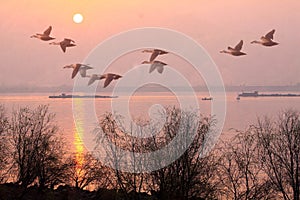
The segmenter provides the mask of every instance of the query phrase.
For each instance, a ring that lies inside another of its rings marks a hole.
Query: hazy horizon
[[[4,87],[0,86],[0,94],[19,93],[57,93],[55,94],[64,93],[69,93],[73,92],[73,85],[48,86],[28,86],[16,86]],[[225,85],[225,92],[229,92],[255,91],[256,90],[262,92],[271,92],[275,91],[280,92],[300,92],[300,83],[292,85],[273,85],[269,86],[257,85]],[[155,86],[145,86],[134,92],[166,92],[167,90],[162,87],[153,85]],[[195,92],[208,92],[207,86],[203,85],[192,86]],[[113,90],[113,88],[109,88],[105,89],[98,87],[95,93],[111,93]],[[133,87],[125,87],[119,86],[121,91],[128,92],[132,91]],[[177,86],[173,86],[179,91],[185,91],[185,87]],[[77,88],[77,91],[81,91],[85,93],[86,92],[85,87]],[[216,91],[223,91],[223,89],[221,88],[214,87]]]

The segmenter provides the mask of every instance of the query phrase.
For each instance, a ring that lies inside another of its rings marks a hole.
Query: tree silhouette
[[[9,175],[7,172],[9,170],[7,169],[8,165],[10,156],[9,147],[7,144],[7,135],[8,123],[8,119],[6,115],[5,109],[3,105],[0,105],[0,153],[0,183],[4,182]]]
[[[300,200],[300,189],[299,191],[300,183],[300,113],[294,110],[289,110],[279,114],[278,120],[272,120],[268,118],[259,121],[258,125],[252,127],[253,131],[257,134],[259,147],[259,157],[262,162],[263,169],[272,184],[274,190],[278,192],[278,196],[286,200],[291,199],[296,200]]]
[[[181,156],[168,166],[151,173],[153,182],[150,186],[153,194],[159,199],[183,199],[204,198],[202,199],[214,198],[217,189],[214,180],[216,164],[213,154],[211,154],[204,156],[200,156],[204,147],[204,142],[207,135],[213,131],[213,127],[215,122],[212,118],[206,117],[199,118],[196,113],[183,111],[172,107],[167,113],[168,118],[163,130],[164,134],[166,138],[162,141],[168,141],[173,138],[178,134],[181,135],[180,142],[173,147],[169,152],[184,152]],[[181,142],[192,136],[194,131],[195,133],[194,138],[189,146],[186,146],[187,142]],[[162,159],[158,159],[158,162],[163,162],[163,158],[169,155],[161,155]]]
[[[201,118],[197,117],[196,113],[183,111],[174,107],[170,107],[166,109],[166,122],[162,130],[156,133],[157,128],[145,123],[142,127],[131,125],[130,130],[126,130],[121,122],[117,122],[120,118],[108,113],[101,117],[98,129],[95,132],[98,137],[98,142],[106,139],[110,141],[109,145],[105,146],[106,163],[108,163],[115,169],[113,174],[115,182],[115,188],[122,191],[125,199],[140,199],[143,192],[150,193],[158,199],[171,199],[178,198],[182,199],[199,198],[213,198],[215,194],[216,188],[214,182],[214,171],[216,167],[215,161],[211,155],[204,157],[199,157],[203,146],[205,136],[211,132],[214,121],[209,118]],[[154,151],[167,145],[177,134],[181,136],[175,145],[167,151],[166,155],[160,155],[156,158],[149,158],[140,154],[144,152]],[[153,168],[157,166],[164,166],[165,158],[171,155],[170,153],[178,154],[183,153],[179,158],[169,165],[153,172],[146,172],[142,170]],[[129,165],[133,172],[123,172],[119,170],[123,164]],[[150,135],[154,137],[143,138],[135,137],[132,135],[145,135],[146,131]],[[131,157],[130,162],[125,156],[124,151],[131,151]],[[188,146],[188,140],[190,140],[190,146]]]
[[[20,108],[16,111],[13,112],[8,131],[10,142],[12,157],[12,162],[11,173],[16,175],[16,182],[27,188],[30,184],[36,184],[42,188],[47,186],[52,187],[61,182],[61,175],[64,173],[63,160],[65,153],[63,149],[63,139],[58,137],[58,129],[54,122],[54,114],[49,113],[48,106],[44,105],[40,105],[35,109],[30,109],[27,107]]]
[[[261,159],[260,161],[258,152],[257,143],[257,138],[255,134],[250,130],[243,132],[237,132],[237,135],[230,140],[230,142],[223,142],[219,148],[221,150],[217,153],[220,155],[220,159],[218,163],[218,173],[220,184],[220,192],[223,197],[227,199],[233,199],[238,200],[243,199],[247,200],[254,199],[266,199],[275,198],[274,193],[270,192],[272,191],[271,183],[270,182],[263,173]]]
[[[77,156],[79,155],[72,154],[66,161],[68,168],[66,175],[66,179],[65,183],[69,184],[73,186],[78,189],[84,189],[90,186],[95,189],[95,188],[99,187],[104,188],[108,187],[109,183],[109,179],[112,178],[108,176],[109,174],[109,170],[105,167],[90,153],[82,153],[82,155]]]

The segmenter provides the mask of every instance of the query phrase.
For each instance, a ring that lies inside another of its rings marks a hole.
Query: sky
[[[73,81],[70,77],[71,73],[70,69],[62,69],[66,64],[81,63],[98,44],[115,34],[136,28],[151,27],[158,27],[171,29],[182,33],[192,38],[204,48],[216,64],[226,85],[288,85],[300,83],[300,11],[300,0],[273,0],[272,2],[255,0],[187,0],[183,1],[165,0],[133,0],[129,1],[117,0],[43,0],[11,0],[1,2],[0,13],[0,61],[0,87],[28,86],[53,87],[63,85],[73,85]],[[69,49],[64,54],[58,46],[51,46],[46,42],[29,37],[36,33],[42,33],[50,24],[53,28],[51,35],[59,41],[66,37],[76,41],[77,46]],[[252,40],[258,39],[272,29],[276,29],[274,41],[281,43],[274,47],[266,47],[250,44]],[[230,46],[235,46],[241,39],[245,40],[242,51],[248,54],[242,57],[235,57],[218,52]],[[72,18],[75,13],[81,13],[85,20],[79,24],[74,23]],[[182,72],[191,80],[191,85],[197,85],[202,82],[193,77],[193,73]],[[136,64],[140,61],[127,61],[135,56],[129,55],[126,62],[116,60],[117,65]],[[142,54],[135,52],[136,59],[141,61],[147,59],[149,55]],[[123,73],[131,67],[120,66],[119,69],[112,67],[116,73]],[[173,59],[179,59],[174,54]]]

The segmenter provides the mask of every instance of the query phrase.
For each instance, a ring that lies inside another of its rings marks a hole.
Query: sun
[[[82,14],[78,13],[77,13],[73,15],[73,20],[74,22],[79,24],[80,23],[83,21],[83,17]]]

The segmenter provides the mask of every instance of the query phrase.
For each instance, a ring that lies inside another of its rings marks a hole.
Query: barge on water
[[[116,98],[119,96],[113,96],[97,95],[76,95],[61,93],[63,94],[57,95],[50,95],[49,98]]]
[[[294,94],[290,93],[284,94],[277,93],[269,94],[259,94],[258,91],[253,91],[255,92],[243,92],[239,94],[238,93],[238,97],[300,97],[300,94]]]

